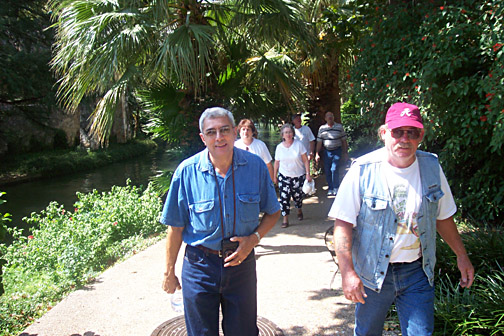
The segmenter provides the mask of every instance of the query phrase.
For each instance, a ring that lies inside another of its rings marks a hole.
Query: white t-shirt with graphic
[[[252,153],[257,155],[261,157],[266,164],[271,163],[272,159],[272,157],[265,143],[262,141],[258,139],[253,139],[252,143],[248,146],[244,144],[242,139],[241,138],[237,140],[236,140],[234,144],[234,146],[241,149],[250,151]]]
[[[391,166],[388,162],[384,161],[382,165],[381,177],[387,182],[395,213],[398,219],[398,225],[390,262],[411,262],[421,257],[420,240],[418,235],[417,218],[422,198],[422,193],[418,161],[416,159],[413,164],[406,168],[399,168]],[[357,225],[357,219],[360,209],[359,183],[360,167],[356,164],[351,167],[342,182],[328,216],[334,218]],[[457,209],[450,189],[443,171],[440,166],[441,189],[445,195],[439,200],[438,207],[437,220],[447,219],[455,213]]]

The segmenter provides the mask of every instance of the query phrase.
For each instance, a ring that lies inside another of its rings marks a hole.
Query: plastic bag
[[[302,189],[303,193],[304,193],[307,195],[313,195],[316,191],[315,186],[315,182],[312,178],[312,180],[310,183],[306,178],[305,180]]]

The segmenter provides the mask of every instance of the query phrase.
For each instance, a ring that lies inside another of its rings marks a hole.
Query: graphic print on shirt
[[[393,187],[392,195],[393,199],[393,207],[398,220],[398,225],[396,234],[400,237],[397,238],[403,242],[401,250],[412,250],[419,249],[420,245],[420,241],[418,233],[417,212],[411,211],[412,207],[408,207],[408,185],[398,184]],[[410,198],[411,201],[414,198]]]

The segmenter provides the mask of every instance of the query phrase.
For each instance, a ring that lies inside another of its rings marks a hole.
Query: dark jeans
[[[338,188],[340,184],[339,177],[339,169],[338,165],[341,155],[342,151],[341,147],[334,150],[330,150],[324,149],[323,154],[324,174],[325,174],[328,186],[328,190],[332,190]]]
[[[224,268],[222,259],[213,254],[208,254],[197,248],[187,245],[182,270],[182,282],[186,327],[188,336],[219,336],[219,306],[221,306],[223,315],[222,328],[225,335],[257,336],[259,332],[257,325],[257,290],[256,263],[254,249],[245,260],[238,266]]]

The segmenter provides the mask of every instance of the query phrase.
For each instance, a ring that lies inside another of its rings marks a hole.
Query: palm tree
[[[302,9],[294,2],[283,0],[237,0],[231,1],[171,0],[49,0],[49,6],[53,12],[57,34],[52,66],[60,79],[58,92],[61,103],[70,111],[75,111],[84,97],[97,97],[96,107],[92,115],[91,131],[102,143],[106,143],[117,109],[124,115],[128,113],[126,98],[132,94],[141,102],[151,118],[149,126],[166,139],[178,140],[195,131],[197,116],[203,107],[213,104],[220,104],[234,109],[238,116],[248,114],[277,116],[303,103],[304,89],[296,77],[296,63],[288,55],[288,51],[302,44],[307,48],[315,41],[306,24],[300,18]]]
[[[357,1],[339,0],[308,0],[311,5],[311,10],[306,12],[306,20],[311,23],[318,37],[317,52],[309,55],[304,63],[302,72],[310,99],[310,110],[315,112],[314,129],[324,122],[324,113],[332,110],[337,121],[341,121],[340,112],[342,93],[349,88],[340,87],[346,77],[345,75],[353,64],[356,54],[356,42],[360,35],[362,27],[361,18],[359,14]]]

